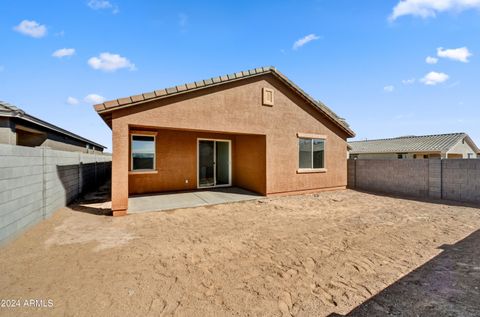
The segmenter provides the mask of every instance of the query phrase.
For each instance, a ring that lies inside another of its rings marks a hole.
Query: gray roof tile
[[[184,91],[188,89],[187,88],[185,84],[181,85],[176,86],[178,92]]]
[[[192,83],[185,84],[187,85],[187,89],[193,89],[197,87],[195,82],[190,82]]]
[[[154,92],[150,92],[148,93],[144,93],[143,95],[145,99],[150,99],[155,97],[156,96]]]
[[[199,81],[196,81],[195,83],[197,88],[205,86],[205,84],[203,80]]]
[[[157,97],[165,96],[167,93],[166,89],[161,89],[159,90],[155,90],[154,92]]]
[[[450,134],[427,135],[421,136],[406,136],[394,138],[384,139],[348,142],[351,147],[350,154],[370,153],[392,153],[427,152],[446,152],[461,140],[468,136],[466,133],[452,133]]]
[[[171,88],[167,88],[166,91],[167,94],[172,94],[177,92],[177,88],[175,87],[169,87]]]

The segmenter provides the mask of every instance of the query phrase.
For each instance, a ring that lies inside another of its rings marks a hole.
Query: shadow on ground
[[[354,309],[346,315],[332,314],[328,317],[350,316],[439,316],[480,316],[480,231],[479,229],[462,240],[452,245],[441,245],[442,253],[420,267],[416,269]]]
[[[99,215],[104,216],[111,215],[111,203],[110,205],[111,197],[111,184],[108,180],[104,185],[100,186],[97,190],[86,194],[72,203],[69,208],[75,211],[82,212],[95,215]]]
[[[426,197],[422,197],[416,196],[406,195],[391,193],[387,193],[367,190],[355,188],[349,188],[349,190],[357,191],[357,192],[369,194],[379,196],[394,198],[423,202],[435,204],[452,206],[465,207],[473,208],[477,209],[480,208],[480,204],[476,203],[468,202],[463,202],[451,200],[443,199],[437,199]]]

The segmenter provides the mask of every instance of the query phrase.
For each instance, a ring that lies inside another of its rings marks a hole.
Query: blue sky
[[[0,5],[0,99],[19,106],[31,114],[110,147],[112,134],[90,105],[101,97],[108,100],[254,67],[273,65],[314,97],[321,100],[348,121],[357,134],[357,139],[391,137],[403,135],[468,132],[479,145],[480,133],[479,71],[480,67],[480,0],[430,0],[354,1],[350,0],[284,1],[130,1],[115,0],[43,1],[1,0]]]

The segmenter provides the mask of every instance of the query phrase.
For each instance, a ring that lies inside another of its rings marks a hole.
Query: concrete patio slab
[[[189,208],[201,206],[218,204],[242,201],[258,199],[264,197],[258,194],[236,187],[225,188],[209,189],[184,192],[162,193],[151,195],[142,195],[134,196],[129,198],[129,206],[128,213],[130,214],[146,212],[172,210],[171,209]]]

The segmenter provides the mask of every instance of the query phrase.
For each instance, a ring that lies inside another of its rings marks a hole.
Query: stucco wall
[[[197,142],[198,138],[209,139],[231,140],[232,184],[263,194],[265,193],[265,136],[236,135],[232,134],[208,133],[162,129],[148,131],[156,133],[156,173],[129,173],[129,194],[135,194],[152,193],[166,191],[186,190],[197,189],[197,166]],[[131,155],[129,155],[129,167],[131,164]],[[135,130],[138,134],[142,131]]]
[[[10,125],[10,121],[9,119],[4,117],[0,117],[0,144],[15,144],[16,139],[13,131]]]
[[[266,140],[265,136],[247,135],[236,135],[235,138],[234,143],[233,180],[235,185],[261,194],[266,195]]]
[[[128,187],[128,129],[143,127],[156,127],[202,131],[207,132],[266,135],[266,194],[340,187],[345,187],[347,182],[347,173],[346,168],[347,152],[346,133],[314,109],[282,83],[271,76],[266,75],[260,77],[252,78],[162,100],[150,102],[114,112],[112,119],[113,141],[113,208],[126,208]],[[297,136],[298,132],[326,135],[326,173],[297,174],[298,164],[298,140]],[[264,87],[275,90],[275,105],[271,107],[262,105],[262,91]],[[114,199],[118,194],[118,200]]]
[[[464,140],[463,140],[459,142],[447,152],[448,155],[453,154],[460,154],[462,159],[463,158],[469,158],[468,156],[469,152],[471,154],[470,158],[477,158],[477,154],[475,152],[468,143]]]

